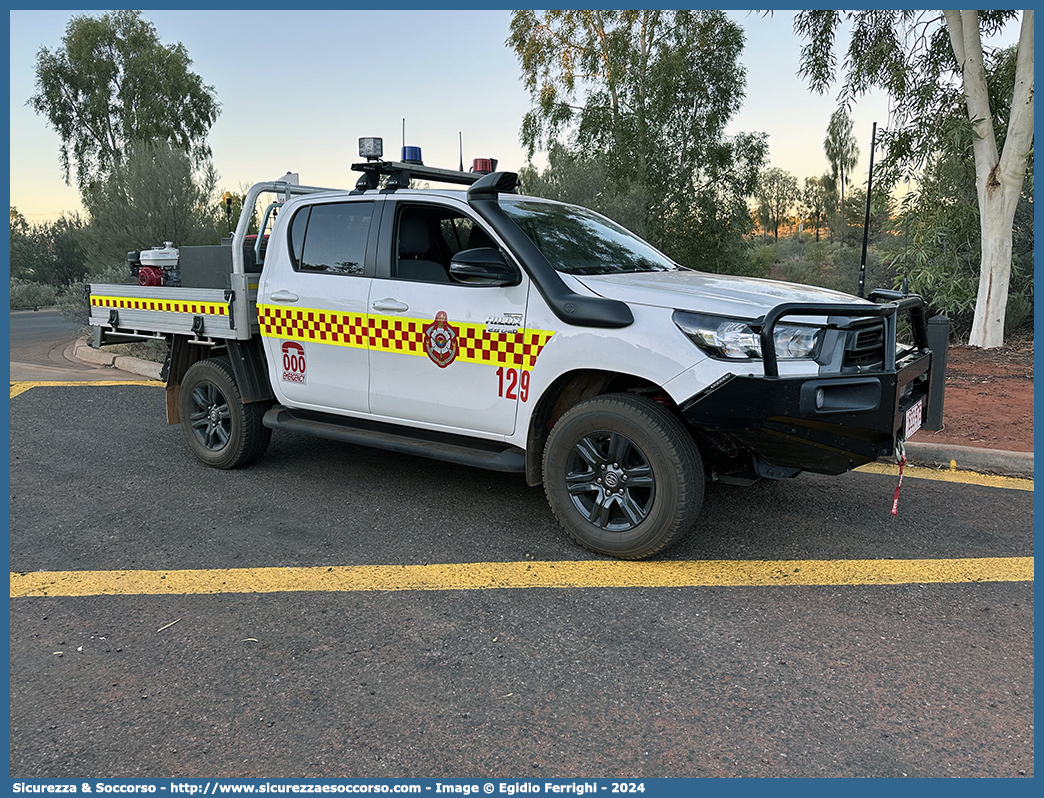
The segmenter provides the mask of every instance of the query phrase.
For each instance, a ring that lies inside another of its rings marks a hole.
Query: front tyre
[[[258,459],[266,451],[272,432],[261,423],[266,407],[258,403],[244,404],[229,360],[220,358],[198,361],[190,367],[182,381],[179,399],[179,412],[182,428],[189,446],[197,458],[212,468],[231,469],[246,465]]]
[[[543,460],[544,488],[551,508],[569,535],[583,546],[598,553],[625,559],[646,559],[674,543],[692,528],[702,506],[705,479],[702,461],[695,444],[679,420],[655,402],[634,394],[607,394],[578,403],[561,417],[548,437]]]

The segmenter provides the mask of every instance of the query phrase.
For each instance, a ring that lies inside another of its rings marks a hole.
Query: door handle
[[[410,307],[406,304],[390,298],[386,299],[379,300],[372,302],[372,308],[375,310],[399,312],[406,312]]]
[[[276,302],[294,302],[298,301],[298,296],[288,291],[280,290],[273,293],[269,296],[269,299]]]

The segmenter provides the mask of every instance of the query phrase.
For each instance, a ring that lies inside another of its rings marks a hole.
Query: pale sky
[[[407,145],[421,147],[425,164],[446,168],[459,166],[458,133],[462,133],[465,169],[475,157],[498,157],[500,169],[515,170],[526,164],[518,133],[529,100],[514,53],[505,45],[511,11],[149,11],[144,11],[164,43],[183,42],[193,62],[192,69],[215,89],[222,111],[208,137],[222,190],[240,191],[251,184],[297,171],[305,184],[348,188],[358,176],[348,168],[358,157],[357,138],[381,135],[386,159],[398,159],[404,118]],[[768,132],[770,164],[794,174],[799,180],[830,171],[822,145],[836,97],[812,95],[797,75],[800,40],[792,33],[793,11],[776,11],[770,16],[732,10],[728,15],[745,29],[746,41],[742,59],[747,71],[746,100],[728,130]],[[40,47],[59,48],[71,11],[10,11],[10,202],[32,223],[80,209],[76,188],[64,185],[58,161],[59,138],[25,102],[35,91],[35,57]],[[887,100],[882,94],[861,99],[852,113],[860,154],[854,182],[865,185],[872,124],[887,125]],[[95,17],[104,11],[81,11]]]

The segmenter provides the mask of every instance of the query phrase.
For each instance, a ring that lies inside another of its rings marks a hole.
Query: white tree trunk
[[[1033,139],[1033,10],[1026,10],[1023,14],[1018,50],[1015,85],[1008,128],[1003,155],[999,155],[986,86],[980,31],[977,11],[944,11],[951,43],[962,73],[964,93],[969,116],[978,134],[973,146],[980,217],[981,247],[980,280],[969,345],[991,348],[1003,345],[1005,316],[1011,268],[1013,219],[1023,183],[1029,149]]]

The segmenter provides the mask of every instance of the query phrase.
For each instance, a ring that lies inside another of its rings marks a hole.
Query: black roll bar
[[[882,289],[871,292],[872,301],[889,300],[886,304],[868,305],[801,303],[785,303],[777,306],[767,313],[761,321],[760,337],[765,376],[779,377],[778,364],[774,342],[774,330],[777,323],[784,317],[799,315],[861,317],[881,317],[885,325],[885,370],[892,371],[896,368],[896,315],[898,310],[906,310],[910,312],[916,346],[923,351],[929,350],[923,299],[919,295],[906,294]]]

